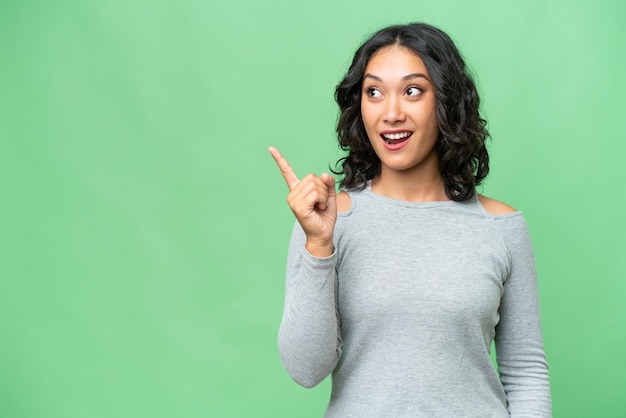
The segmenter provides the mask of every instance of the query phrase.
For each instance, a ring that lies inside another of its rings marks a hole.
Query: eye
[[[367,88],[366,90],[366,94],[368,97],[377,98],[382,97],[382,94],[378,89],[374,88]]]
[[[422,93],[423,93],[423,90],[420,88],[415,86],[411,86],[406,90],[406,94],[413,97],[418,96]]]

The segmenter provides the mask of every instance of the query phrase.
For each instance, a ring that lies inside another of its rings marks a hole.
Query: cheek
[[[438,120],[435,112],[434,111],[431,119],[431,123],[432,129],[437,138],[440,136],[440,132]]]
[[[436,132],[438,137],[439,130],[439,126],[435,107],[433,105],[422,109],[421,122],[423,126],[427,127],[428,130],[432,132]]]
[[[375,118],[372,112],[372,109],[366,104],[365,106],[361,105],[361,117],[366,130],[369,133],[371,129],[375,128]]]
[[[438,124],[437,108],[437,104],[435,100],[434,99],[431,108],[431,118],[434,125],[438,127],[439,123]]]

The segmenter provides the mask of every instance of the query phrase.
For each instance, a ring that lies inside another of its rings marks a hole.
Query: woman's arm
[[[341,354],[341,341],[339,331],[339,321],[336,306],[336,287],[337,283],[336,262],[336,252],[325,258],[314,257],[305,248],[306,237],[299,223],[296,222],[292,234],[287,263],[285,298],[283,316],[278,335],[278,347],[283,364],[294,381],[305,387],[313,387],[326,378],[333,370]]]
[[[270,146],[269,151],[280,169],[289,189],[287,201],[297,220],[293,230],[288,256],[285,300],[283,316],[279,332],[278,343],[282,361],[291,377],[298,383],[306,387],[314,387],[332,372],[340,355],[339,322],[336,307],[336,256],[333,243],[335,225],[337,217],[337,200],[334,178],[327,174],[323,174],[319,177],[311,174],[299,179],[290,165],[276,148]]]
[[[551,401],[548,368],[544,351],[541,327],[538,289],[534,256],[526,224],[520,213],[509,216],[496,217],[510,256],[510,268],[509,275],[505,282],[499,311],[500,317],[495,336],[497,359],[500,377],[507,396],[509,411],[512,418],[527,417],[551,417]]]

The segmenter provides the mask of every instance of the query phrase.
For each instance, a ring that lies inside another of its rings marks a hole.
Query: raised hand
[[[305,232],[307,239],[305,247],[312,255],[319,257],[326,257],[331,255],[333,251],[333,237],[334,227],[337,217],[336,193],[335,188],[335,178],[325,173],[320,176],[309,174],[300,180],[288,162],[275,147],[270,147],[269,151],[280,169],[289,189],[287,201],[292,211]]]

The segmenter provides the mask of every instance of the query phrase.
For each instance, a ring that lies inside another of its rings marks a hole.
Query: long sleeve
[[[538,288],[533,250],[525,221],[520,214],[495,219],[499,223],[510,258],[510,270],[505,282],[499,311],[500,317],[495,336],[497,360],[500,378],[506,393],[509,412],[512,418],[531,417],[551,417],[551,401],[548,368],[544,351],[541,327]]]
[[[305,235],[297,221],[292,233],[287,262],[285,298],[283,316],[278,335],[278,348],[284,366],[294,381],[305,387],[313,387],[326,378],[334,369],[341,354],[341,340],[339,330],[339,322],[336,305],[336,287],[337,283],[336,262],[337,256],[336,251],[327,258],[317,258],[308,253],[305,248]]]

